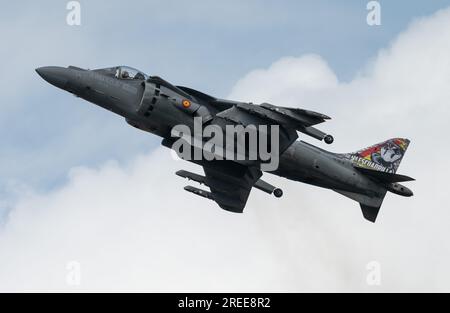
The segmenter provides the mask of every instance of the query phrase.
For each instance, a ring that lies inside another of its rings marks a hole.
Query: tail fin
[[[359,202],[364,218],[372,222],[375,222],[387,191],[390,191],[403,196],[411,196],[412,192],[407,188],[397,183],[400,182],[414,180],[408,176],[396,174],[397,170],[410,143],[409,139],[398,138],[394,138],[347,155],[353,162],[354,167],[363,174],[380,184],[380,190],[376,191],[376,196],[369,196],[361,194],[344,191],[334,190],[336,191],[358,202]]]
[[[408,139],[398,138],[394,138],[350,154],[350,156],[356,167],[366,168],[372,170],[389,173],[396,173],[397,170],[408,147],[410,142]]]

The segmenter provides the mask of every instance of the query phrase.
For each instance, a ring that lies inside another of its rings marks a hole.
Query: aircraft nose
[[[66,68],[53,66],[47,66],[45,67],[41,67],[36,69],[36,72],[45,80],[49,83],[59,88],[65,89],[66,86],[69,79],[70,74],[69,72],[70,70]]]

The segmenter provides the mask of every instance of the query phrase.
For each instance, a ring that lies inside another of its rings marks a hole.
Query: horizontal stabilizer
[[[381,207],[383,200],[385,196],[386,192],[382,193],[377,196],[370,196],[363,194],[353,192],[338,190],[334,190],[334,191],[347,197],[353,200],[363,204],[367,206],[374,207]]]
[[[382,193],[375,196],[370,196],[362,194],[345,191],[339,190],[334,190],[337,192],[355,201],[359,202],[364,218],[369,221],[374,223],[376,219],[386,193],[386,190]]]
[[[378,214],[380,209],[380,207],[372,207],[362,204],[360,204],[363,215],[365,219],[373,223],[375,223]]]
[[[396,174],[392,173],[378,171],[366,168],[355,166],[356,169],[365,175],[366,175],[382,183],[394,183],[399,182],[414,181],[415,179],[405,175]]]

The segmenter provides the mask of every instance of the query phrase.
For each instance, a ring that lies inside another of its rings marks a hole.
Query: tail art
[[[387,173],[396,173],[397,170],[410,142],[408,139],[398,138],[394,138],[359,151],[350,154],[350,158],[352,159],[356,166]]]

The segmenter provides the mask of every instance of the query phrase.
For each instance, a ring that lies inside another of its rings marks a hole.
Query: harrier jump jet
[[[124,117],[127,123],[139,129],[163,137],[162,144],[173,149],[176,142],[173,130],[178,125],[184,125],[195,133],[196,120],[200,120],[200,129],[206,129],[209,125],[224,130],[229,126],[255,126],[258,139],[268,135],[267,141],[273,143],[270,148],[279,158],[276,168],[263,170],[264,159],[260,157],[249,159],[250,149],[244,149],[244,158],[236,158],[234,147],[231,156],[222,154],[222,158],[200,158],[186,159],[203,167],[204,175],[179,170],[176,175],[205,185],[210,191],[187,185],[184,190],[214,201],[222,208],[228,211],[242,213],[252,188],[256,188],[278,197],[282,197],[282,190],[261,179],[264,171],[289,179],[333,190],[359,203],[365,219],[375,222],[385,195],[388,191],[408,198],[413,195],[412,191],[399,183],[414,180],[407,176],[396,173],[409,144],[409,139],[395,138],[353,153],[341,154],[331,153],[303,141],[297,140],[300,133],[331,144],[334,137],[313,127],[329,119],[327,115],[303,109],[277,106],[268,103],[256,104],[219,99],[187,87],[175,86],[159,77],[146,75],[141,71],[125,66],[91,70],[71,66],[67,68],[50,66],[36,69],[37,73],[48,82],[55,86]],[[195,139],[187,138],[186,142],[196,151],[206,150],[203,139],[196,143]],[[277,126],[278,132],[276,137],[261,130],[264,125]],[[216,149],[208,151],[213,154],[220,150]]]

